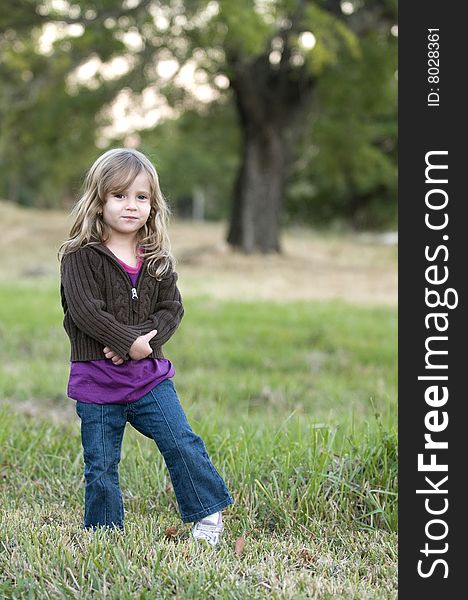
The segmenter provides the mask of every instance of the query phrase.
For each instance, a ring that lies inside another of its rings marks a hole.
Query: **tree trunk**
[[[281,252],[279,237],[279,225],[286,170],[284,146],[280,133],[272,128],[263,132],[256,132],[252,129],[244,132],[245,136],[242,161],[235,184],[230,225],[227,241],[230,245],[241,249],[247,253],[259,251],[263,253],[276,252]]]
[[[241,128],[243,132],[243,144],[242,157],[233,192],[231,217],[227,240],[228,244],[247,253],[259,252],[264,253],[281,252],[279,229],[283,197],[288,171],[295,154],[298,139],[305,129],[305,123],[309,114],[315,82],[305,66],[300,68],[290,65],[291,51],[287,43],[288,32],[284,32],[284,46],[280,64],[271,65],[268,52],[253,61],[244,61],[232,50],[226,54],[230,70],[230,82],[233,90]]]

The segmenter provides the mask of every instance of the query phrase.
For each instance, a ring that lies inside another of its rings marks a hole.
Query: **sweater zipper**
[[[125,275],[126,280],[129,284],[131,289],[131,296],[133,309],[136,313],[137,311],[137,304],[136,304],[139,298],[137,290],[137,287],[140,287],[140,281],[142,273],[141,270],[138,279],[137,286],[135,287],[132,283],[129,275],[125,270],[120,264],[121,263],[117,263]],[[143,265],[142,268],[143,270]]]
[[[138,277],[137,286],[132,286],[131,280],[130,282],[131,288],[132,308],[133,312],[137,313],[138,315],[138,302],[139,298],[137,288],[138,287],[139,289],[141,281],[142,271],[140,271],[140,273]],[[143,269],[143,264],[141,268]],[[127,278],[130,280],[130,277]]]
[[[138,291],[140,290],[146,265],[143,263],[139,274],[138,276],[137,285],[134,287],[132,287],[132,300],[135,301],[139,299]]]
[[[132,301],[133,311],[138,314],[138,310],[139,294],[145,272],[146,267],[145,263],[143,263],[139,274],[136,286],[132,287],[131,291],[132,295]]]
[[[133,302],[136,302],[139,298],[137,290],[141,287],[142,275],[143,275],[144,263],[142,266],[138,278],[137,285],[133,286],[129,275],[126,271],[118,261],[114,261],[123,273],[131,289],[131,297]],[[134,304],[134,309],[136,308]]]
[[[131,297],[132,301],[131,303],[133,312],[138,313],[137,302],[139,300],[138,291],[136,291],[140,289],[143,277],[143,272],[145,268],[145,264],[142,265],[141,270],[138,277],[137,286],[132,286],[132,283],[128,273],[125,270],[121,264],[113,257],[111,257],[114,262],[118,267],[124,275],[125,279],[126,279],[127,283],[131,289]]]

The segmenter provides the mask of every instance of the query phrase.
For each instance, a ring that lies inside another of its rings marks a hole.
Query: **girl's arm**
[[[95,269],[91,263],[87,252],[78,250],[64,256],[61,265],[61,286],[70,315],[77,327],[91,337],[114,350],[117,354],[126,360],[129,358],[129,350],[133,343],[141,334],[138,329],[121,323],[110,313],[104,310],[105,305],[99,287],[96,282],[94,274]]]
[[[144,322],[131,327],[141,335],[145,334],[154,329],[158,332],[150,341],[150,346],[154,349],[163,345],[174,333],[178,327],[184,314],[181,295],[176,283],[178,279],[178,275],[175,271],[171,271],[171,273],[160,281],[158,293],[158,300],[155,306],[154,311],[150,318]]]

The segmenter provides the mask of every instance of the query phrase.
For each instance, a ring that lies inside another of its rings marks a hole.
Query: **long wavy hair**
[[[58,253],[59,262],[67,254],[87,245],[103,244],[110,236],[110,232],[102,217],[102,212],[107,194],[124,192],[143,169],[147,175],[150,185],[150,212],[147,222],[136,234],[137,256],[145,261],[149,274],[159,280],[171,269],[175,268],[176,260],[172,253],[168,232],[169,217],[172,213],[160,189],[158,176],[155,168],[149,159],[142,153],[134,149],[124,148],[116,148],[107,151],[97,159],[86,174],[82,194],[71,211],[72,225],[68,239],[61,244]]]

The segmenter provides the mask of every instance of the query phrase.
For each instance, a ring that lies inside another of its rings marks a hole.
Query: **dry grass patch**
[[[228,299],[252,300],[259,299],[282,301],[308,299],[340,299],[355,303],[373,305],[397,305],[397,249],[395,244],[386,244],[384,236],[324,233],[305,228],[291,228],[284,231],[282,237],[283,251],[282,255],[247,255],[231,250],[225,242],[226,223],[195,223],[174,221],[170,227],[170,234],[180,276],[180,287],[183,295]],[[64,211],[27,209],[0,200],[4,232],[0,240],[2,263],[0,267],[0,281],[21,278],[36,279],[58,277],[56,254],[59,245],[66,238],[70,225],[70,217]]]

